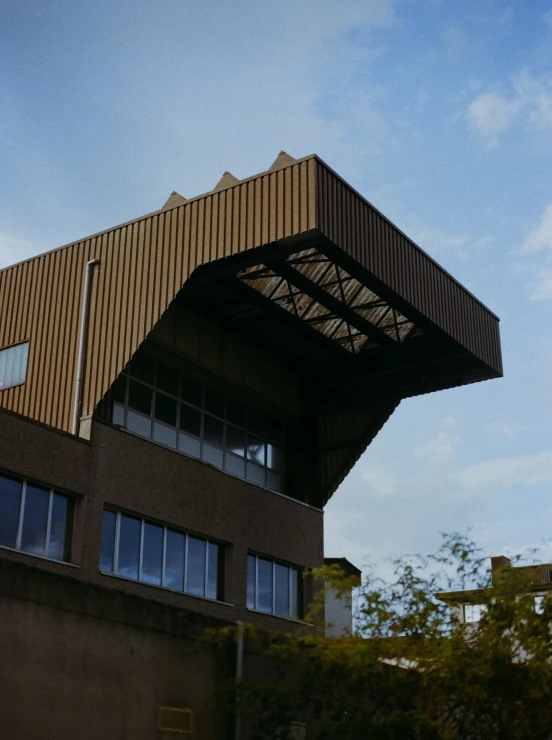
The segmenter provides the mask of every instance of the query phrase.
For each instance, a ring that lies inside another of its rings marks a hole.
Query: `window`
[[[248,554],[247,603],[248,609],[278,616],[299,619],[302,615],[302,576],[298,569],[254,555]]]
[[[479,622],[487,610],[487,606],[483,604],[464,604],[464,623],[470,623]]]
[[[72,536],[73,499],[69,497],[44,487],[35,485],[15,478],[0,476],[0,546],[14,549],[55,560],[69,562]]]
[[[284,488],[285,470],[285,444],[283,423],[248,407],[198,381],[193,380],[139,352],[112,387],[113,408],[111,420],[133,433],[202,460],[231,474],[261,486],[282,492]]]
[[[224,545],[193,536],[141,518],[109,510],[104,510],[101,549],[100,570],[133,580],[214,600],[224,600]]]
[[[27,365],[29,342],[23,342],[0,350],[0,391],[23,384],[25,381]]]

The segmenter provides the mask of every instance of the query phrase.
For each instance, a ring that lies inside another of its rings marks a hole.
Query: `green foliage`
[[[251,628],[246,628],[246,673],[242,682],[229,688],[227,697],[242,714],[248,737],[258,740],[293,738],[289,725],[293,719],[307,722],[307,739],[464,740],[548,738],[552,735],[552,705],[549,698],[552,687],[552,599],[545,599],[542,613],[535,613],[534,600],[524,583],[503,573],[492,585],[478,549],[466,536],[445,536],[441,550],[428,558],[399,559],[394,565],[394,577],[387,583],[370,576],[357,593],[356,635],[341,639],[325,638],[320,620],[324,595],[322,587],[307,619],[316,621],[288,635],[272,634]],[[479,623],[462,624],[449,616],[449,607],[435,595],[455,589],[462,598],[487,607]],[[335,590],[346,593],[352,584],[332,567],[314,574]],[[233,639],[227,632],[223,639]]]

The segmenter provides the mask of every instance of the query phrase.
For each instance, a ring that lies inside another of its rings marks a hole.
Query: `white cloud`
[[[399,479],[396,474],[382,469],[370,468],[361,471],[360,478],[363,484],[366,484],[369,492],[381,497],[390,497],[396,494],[399,489]]]
[[[542,267],[536,272],[534,288],[530,299],[537,301],[544,300],[552,300],[552,267]]]
[[[492,92],[479,94],[468,106],[468,119],[477,131],[493,141],[497,141],[497,135],[508,130],[519,113],[522,105],[520,100],[510,100],[497,93]]]
[[[418,446],[415,451],[417,456],[428,458],[434,463],[448,463],[455,459],[458,449],[462,443],[462,439],[460,425],[456,419],[452,417],[447,417],[440,422],[438,430],[435,435],[427,439]]]
[[[538,224],[532,229],[528,233],[521,246],[521,251],[527,253],[533,253],[541,251],[552,252],[552,202],[545,209]]]
[[[542,19],[546,26],[547,25],[552,31],[552,7],[551,9],[547,11],[542,15]]]
[[[552,202],[545,209],[539,221],[528,233],[521,245],[520,252],[526,255],[544,254],[544,259],[547,264],[541,264],[533,268],[531,299],[537,301],[552,300]]]
[[[468,234],[462,234],[448,231],[439,227],[427,227],[411,225],[406,227],[406,231],[411,239],[423,249],[433,255],[437,254],[450,253],[463,259],[467,258],[468,253],[476,249],[484,249],[493,243],[493,238],[488,236],[480,237],[474,237]]]
[[[506,95],[496,91],[482,92],[469,104],[467,114],[468,121],[478,133],[485,137],[489,143],[496,145],[499,141],[499,135],[508,132],[516,121],[523,121],[529,129],[538,130],[547,130],[552,128],[552,76],[546,76],[536,77],[526,70],[511,79],[509,95]]]
[[[19,262],[45,250],[31,240],[27,240],[11,234],[0,231],[0,269],[9,265]]]
[[[523,425],[518,423],[504,420],[502,421],[498,420],[490,423],[488,426],[488,430],[493,436],[508,440],[516,439],[525,429]]]
[[[495,488],[504,488],[516,485],[533,486],[547,486],[552,484],[552,451],[544,451],[539,453],[508,457],[502,457],[485,460],[475,464],[456,473],[455,477],[468,495],[479,493]]]

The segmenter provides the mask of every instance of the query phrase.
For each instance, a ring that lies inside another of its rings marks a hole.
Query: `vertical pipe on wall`
[[[82,301],[77,360],[77,366],[75,382],[72,431],[73,435],[78,435],[80,411],[82,403],[82,381],[84,373],[84,354],[88,329],[89,312],[92,275],[93,268],[100,262],[96,259],[92,259],[85,264],[83,295]]]
[[[243,677],[243,666],[244,644],[244,625],[242,621],[237,621],[238,636],[236,658],[236,684],[239,685]],[[235,717],[235,725],[234,740],[241,740],[241,697],[237,695],[237,703]]]

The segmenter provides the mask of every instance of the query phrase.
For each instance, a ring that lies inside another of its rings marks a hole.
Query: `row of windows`
[[[220,544],[186,534],[145,520],[107,510],[103,514],[103,524],[100,567],[102,571],[113,573],[122,577],[210,599],[224,600],[224,547]]]
[[[134,433],[207,462],[236,476],[280,492],[284,491],[285,469],[285,444],[283,424],[258,411],[248,408],[230,397],[186,376],[142,354],[138,353],[112,387],[113,408],[112,421]]]
[[[0,476],[0,546],[7,547],[56,560],[70,561],[71,534],[73,499],[49,489],[6,476]]]
[[[106,509],[103,516],[100,564],[101,571],[144,583],[214,600],[224,600],[225,545],[185,533],[151,521]],[[74,505],[74,499],[61,493],[14,478],[0,475],[0,546],[14,549],[55,560],[70,562]],[[248,560],[247,607],[252,610],[283,617],[298,618],[302,616],[302,577],[298,569],[250,554]]]

